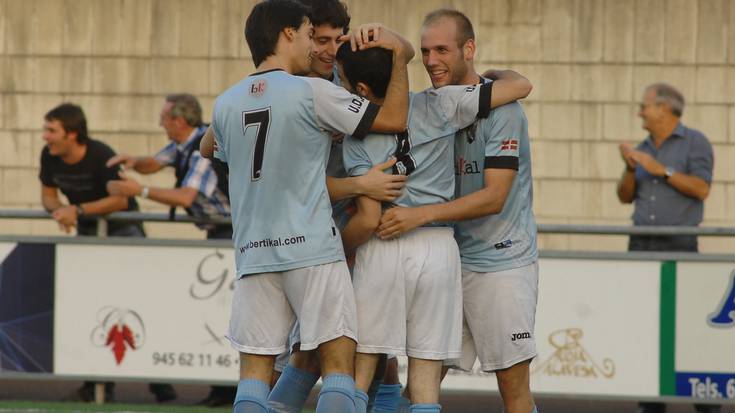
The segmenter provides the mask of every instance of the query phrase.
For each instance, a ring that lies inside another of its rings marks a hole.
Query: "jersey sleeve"
[[[216,101],[215,106],[213,112],[213,117],[211,125],[214,133],[215,141],[216,145],[215,146],[216,149],[213,154],[214,158],[226,163],[228,162],[227,159],[226,147],[221,137],[224,136],[222,133],[221,121],[219,119],[218,101]]]
[[[173,166],[176,156],[176,144],[173,142],[171,142],[168,144],[157,153],[153,157],[161,164],[167,166]]]
[[[493,82],[487,82],[481,85],[463,86],[455,85],[445,86],[435,90],[439,97],[439,104],[444,115],[447,119],[455,128],[460,129],[464,128],[472,124],[478,118],[487,118],[490,112],[490,102]]]
[[[515,102],[498,107],[492,111],[492,117],[488,120],[490,124],[485,133],[485,152],[484,169],[509,169],[518,170],[519,162],[519,153],[520,139],[525,134],[527,120],[520,104]]]
[[[322,79],[312,78],[305,78],[312,88],[316,120],[319,127],[332,131],[346,134],[361,140],[369,131],[379,111],[379,106],[362,97],[350,93],[346,90]]]
[[[45,146],[41,154],[39,178],[41,182],[44,186],[51,187],[57,187],[53,179],[53,174],[51,166],[51,156],[48,150]]]
[[[364,147],[364,141],[358,140],[348,136],[344,140],[342,146],[344,167],[347,173],[347,176],[360,176],[365,174],[373,165]]]
[[[697,176],[711,185],[713,173],[713,163],[714,163],[712,146],[711,145],[707,138],[702,135],[693,139],[687,162],[687,169],[686,173],[690,175]]]
[[[121,180],[119,174],[122,169],[121,165],[117,165],[110,167],[106,167],[106,162],[111,158],[115,156],[115,152],[108,145],[99,145],[95,158],[96,168],[99,168],[99,178],[103,186],[108,182],[114,180]]]

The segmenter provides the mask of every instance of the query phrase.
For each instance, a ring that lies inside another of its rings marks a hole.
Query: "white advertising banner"
[[[735,400],[735,297],[735,263],[694,263],[678,262],[677,267],[676,287],[675,362],[676,395],[707,399],[724,399]]]
[[[732,302],[735,277],[735,263],[687,263],[679,262],[677,266],[676,341],[676,371],[699,371],[735,373],[735,321],[735,303]],[[717,322],[720,318],[725,321]]]
[[[531,382],[533,391],[548,393],[612,395],[657,396],[659,392],[659,316],[660,262],[551,259],[542,259],[539,263],[539,298],[536,320],[536,337],[538,356],[531,365]],[[446,378],[444,389],[498,390],[494,375],[480,374],[477,363],[473,373],[455,372]]]
[[[230,313],[233,256],[230,249],[59,245],[57,249],[54,372],[63,375],[86,375],[120,377],[168,378],[197,381],[237,379],[237,355],[224,338]],[[660,263],[654,262],[542,259],[540,263],[540,278],[536,330],[538,356],[532,365],[532,386],[535,392],[574,394],[658,396],[658,362]],[[495,376],[476,372],[452,372],[444,382],[444,389],[497,390]]]
[[[56,374],[131,377],[173,378],[187,380],[237,380],[239,358],[224,337],[228,324],[232,291],[234,258],[230,249],[114,246],[57,245],[54,370]]]

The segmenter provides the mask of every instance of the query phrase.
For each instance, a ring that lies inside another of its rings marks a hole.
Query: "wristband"
[[[78,217],[80,217],[84,215],[84,210],[81,206],[80,204],[74,204],[75,209]]]
[[[149,197],[149,193],[150,189],[148,186],[146,186],[142,188],[140,196],[141,198],[146,199]]]

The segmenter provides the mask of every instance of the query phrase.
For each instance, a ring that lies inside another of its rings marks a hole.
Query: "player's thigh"
[[[534,336],[535,316],[538,292],[538,264],[534,263],[517,268],[495,272],[483,273],[468,271],[463,272],[464,311],[467,324],[474,339],[475,348],[483,370],[490,371],[507,368],[536,356],[536,345]]]
[[[284,286],[289,302],[297,316],[298,322],[298,332],[297,337],[293,337],[294,342],[298,342],[302,351],[314,350],[321,344],[335,339],[344,336],[356,341],[357,337],[357,324],[354,294],[349,272],[344,260],[331,263],[313,266],[290,271],[284,276]]]
[[[456,358],[460,356],[462,330],[462,294],[459,252],[451,230],[447,228],[423,228],[418,230],[415,246],[416,253],[410,264],[406,266],[408,315],[407,320],[407,344],[409,356],[426,359],[439,359]]]
[[[244,353],[266,355],[276,355],[286,351],[286,344],[289,333],[295,320],[295,317],[283,288],[282,273],[262,273],[243,277],[237,280],[234,288],[229,329],[227,337],[237,350]]]
[[[406,299],[405,290],[405,281],[399,253],[404,242],[402,239],[383,241],[377,238],[372,238],[358,249],[353,270],[353,282],[358,314],[358,329],[359,333],[358,352],[369,353],[388,353],[405,354]]]

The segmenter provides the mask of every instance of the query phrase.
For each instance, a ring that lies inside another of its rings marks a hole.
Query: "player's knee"
[[[498,383],[499,389],[503,395],[503,399],[510,398],[518,398],[530,396],[529,369],[528,360],[506,369],[495,371]]]
[[[316,351],[298,351],[293,354],[290,361],[290,364],[299,369],[313,374],[320,375],[320,363],[318,355]]]

